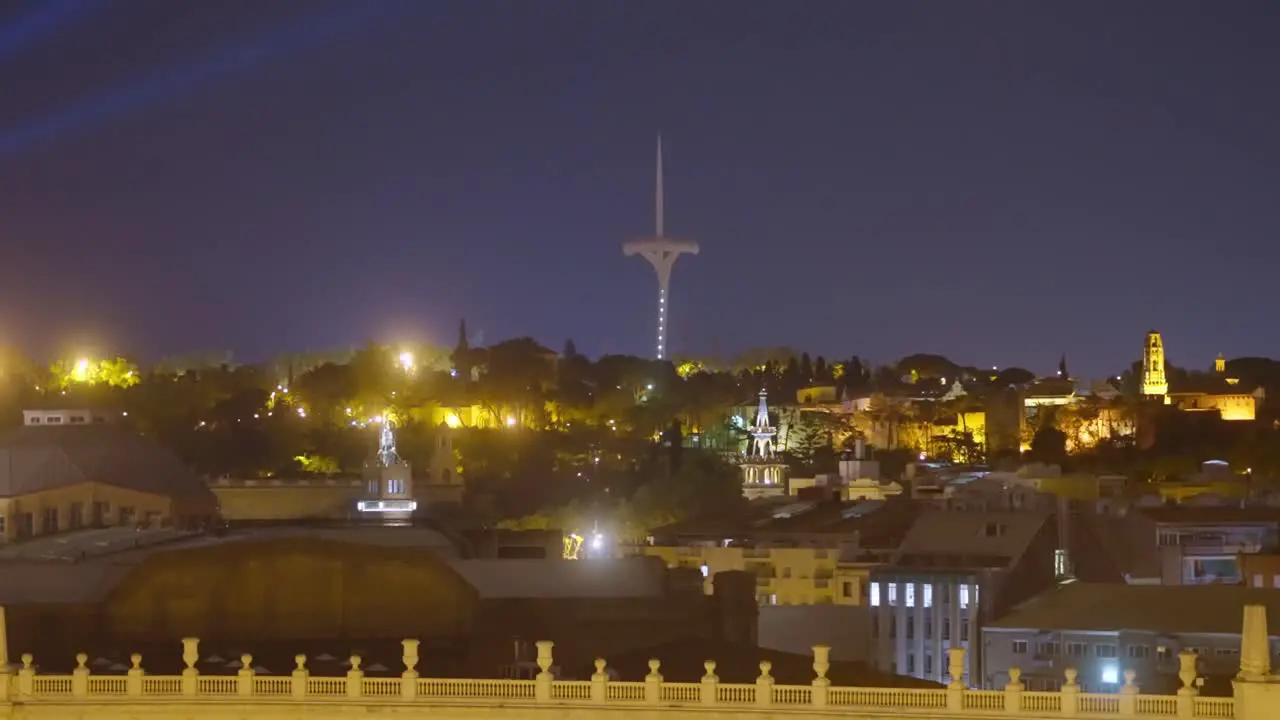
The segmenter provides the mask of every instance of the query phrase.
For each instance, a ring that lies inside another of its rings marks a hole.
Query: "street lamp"
[[[399,359],[399,364],[406,373],[411,373],[415,367],[415,359],[413,353],[408,351],[400,352]]]

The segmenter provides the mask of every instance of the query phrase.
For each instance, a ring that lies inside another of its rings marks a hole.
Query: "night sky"
[[[884,362],[911,352],[936,352],[972,364],[1016,364],[1049,374],[1064,350],[1075,374],[1102,375],[1138,358],[1145,330],[1160,329],[1173,364],[1208,367],[1215,354],[1280,356],[1274,284],[1280,244],[1280,2],[1034,2],[690,0],[305,0],[0,0],[0,342],[43,354],[80,347],[144,357],[229,348],[245,362],[282,352],[405,339],[453,342],[460,316],[487,342],[527,334],[558,350],[570,336],[582,352],[651,353],[657,288],[646,263],[621,256],[620,242],[653,232],[654,141],[660,131],[667,149],[667,232],[700,241],[703,253],[676,264],[672,297],[673,352],[729,355],[749,347],[781,345]]]

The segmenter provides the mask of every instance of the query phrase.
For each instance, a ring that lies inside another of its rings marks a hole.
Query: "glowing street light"
[[[408,351],[400,352],[399,359],[399,364],[406,373],[412,373],[415,367],[415,359],[413,353]]]

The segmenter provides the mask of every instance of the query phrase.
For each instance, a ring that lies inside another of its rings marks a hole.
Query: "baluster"
[[[143,693],[143,679],[145,672],[141,665],[143,658],[141,654],[137,653],[133,653],[130,657],[131,666],[127,673],[126,680],[126,694],[131,697],[140,697]]]
[[[948,651],[948,664],[949,680],[946,691],[947,695],[946,702],[949,710],[956,712],[963,710],[963,704],[965,687],[964,683],[965,651],[963,647],[950,647]]]
[[[34,687],[35,669],[33,664],[34,659],[31,653],[25,653],[21,655],[22,666],[18,672],[18,693],[19,697],[31,697],[34,693]]]
[[[1011,667],[1009,670],[1010,681],[1005,685],[1005,711],[1010,714],[1017,714],[1021,712],[1022,694],[1026,686],[1020,681],[1021,671],[1019,667]]]
[[[825,645],[816,645],[812,647],[814,657],[813,666],[816,676],[812,683],[812,702],[815,707],[826,707],[830,682],[826,675],[830,666],[829,659],[830,647]]]
[[[554,641],[536,641],[537,653],[536,661],[540,670],[535,679],[535,699],[540,702],[549,702],[552,698],[552,684],[555,676],[550,672],[554,661],[553,655]]]
[[[772,663],[766,660],[759,663],[760,673],[756,681],[756,705],[767,706],[772,704],[773,695],[773,691],[775,680],[771,675]]]
[[[363,680],[364,674],[360,667],[362,660],[361,656],[354,654],[350,656],[349,661],[351,666],[346,675],[347,679],[346,688],[348,697],[353,698],[357,698],[363,696]]]
[[[1195,685],[1198,676],[1197,667],[1198,655],[1190,651],[1181,651],[1178,655],[1180,670],[1179,668],[1178,676],[1183,685],[1177,691],[1177,714],[1179,718],[1191,718],[1194,714],[1194,700],[1198,694],[1198,690]]]
[[[648,662],[649,672],[644,679],[645,685],[644,691],[646,704],[658,704],[661,700],[661,690],[663,682],[663,677],[660,673],[660,660],[651,658]]]
[[[701,700],[702,704],[715,704],[717,701],[717,691],[719,679],[715,672],[717,664],[714,660],[708,660],[704,662],[705,675],[701,678]]]
[[[252,667],[253,658],[252,655],[246,653],[241,655],[240,659],[243,666],[238,670],[237,693],[240,696],[250,696],[254,694],[254,671]]]
[[[90,672],[86,665],[88,658],[86,653],[81,652],[76,655],[77,666],[72,670],[71,691],[73,696],[79,698],[87,697],[89,693],[89,678]]]
[[[295,659],[296,668],[291,672],[291,694],[294,699],[306,699],[308,692],[308,684],[309,672],[306,666],[307,657],[303,654],[296,654]]]
[[[196,665],[199,660],[198,638],[189,637],[182,639],[183,651],[182,658],[186,667],[182,670],[181,691],[184,696],[194,696],[198,694],[198,680],[199,672]]]
[[[419,659],[419,651],[420,641],[416,639],[404,639],[402,643],[402,660],[405,667],[401,677],[401,694],[403,699],[410,700],[416,698],[419,674],[416,669]]]
[[[1076,715],[1078,711],[1080,687],[1077,682],[1078,672],[1076,668],[1065,668],[1065,674],[1066,682],[1061,689],[1061,710],[1063,715],[1068,717]]]
[[[1118,700],[1119,710],[1120,714],[1131,716],[1136,714],[1137,696],[1140,691],[1138,687],[1134,682],[1137,673],[1132,669],[1128,669],[1123,672],[1125,682],[1120,691],[1120,696]]]
[[[608,698],[608,693],[607,688],[609,680],[609,676],[606,667],[606,660],[602,658],[596,658],[594,661],[595,672],[591,675],[591,698],[593,702],[600,703],[606,702]]]

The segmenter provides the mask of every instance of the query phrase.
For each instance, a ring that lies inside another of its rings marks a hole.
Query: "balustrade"
[[[183,639],[184,670],[177,676],[147,675],[140,654],[131,656],[132,666],[124,676],[92,675],[83,652],[76,657],[77,665],[70,675],[38,674],[31,654],[23,655],[16,673],[0,664],[0,716],[9,703],[175,703],[185,698],[242,703],[251,698],[379,705],[412,703],[427,705],[486,701],[505,704],[587,706],[707,708],[768,707],[775,711],[810,711],[815,708],[859,714],[959,715],[1057,717],[1130,716],[1235,720],[1235,704],[1233,698],[1201,698],[1195,687],[1195,654],[1180,655],[1182,687],[1177,695],[1142,695],[1131,672],[1124,673],[1125,684],[1117,694],[1082,693],[1073,668],[1064,672],[1065,683],[1059,692],[1026,692],[1020,673],[1015,667],[1004,690],[966,689],[957,679],[964,666],[963,649],[953,649],[948,657],[952,681],[942,689],[834,687],[826,676],[830,666],[828,647],[815,645],[813,659],[814,678],[809,685],[778,685],[769,662],[762,662],[755,683],[721,683],[714,659],[705,662],[705,673],[698,682],[668,682],[662,676],[660,659],[649,660],[649,673],[640,681],[611,680],[605,659],[597,659],[590,680],[557,680],[552,672],[554,644],[537,642],[539,672],[534,680],[423,678],[417,673],[419,642],[403,640],[403,672],[399,678],[366,678],[360,656],[351,656],[345,677],[311,677],[304,655],[295,656],[296,668],[288,675],[275,676],[256,672],[251,655],[243,655],[234,675],[204,675],[195,667],[200,658],[197,638]]]

